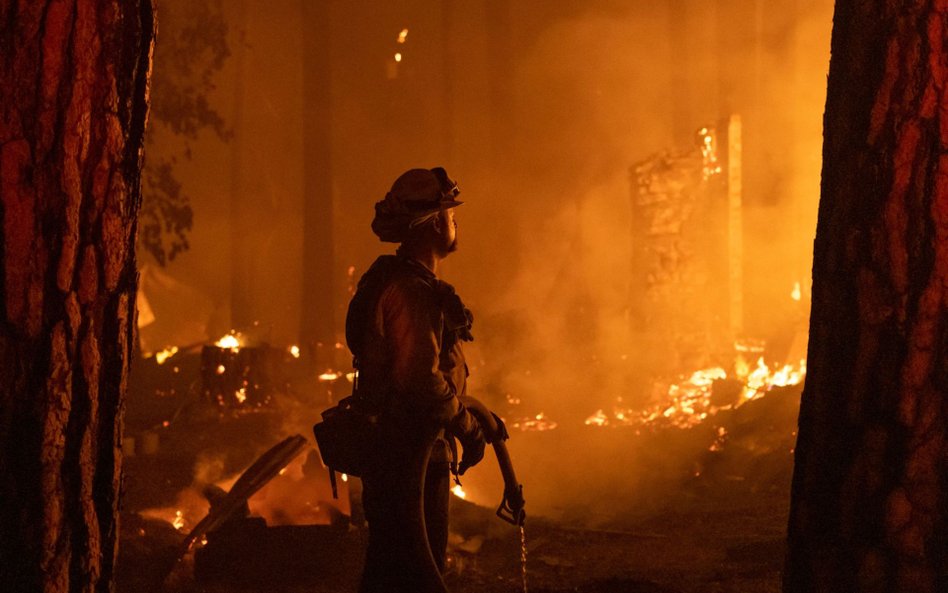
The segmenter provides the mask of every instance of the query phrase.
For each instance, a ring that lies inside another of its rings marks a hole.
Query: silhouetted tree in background
[[[142,182],[143,203],[140,221],[139,246],[162,267],[189,248],[188,236],[193,226],[191,199],[175,169],[181,160],[191,160],[191,145],[203,131],[209,131],[222,141],[230,140],[232,134],[220,112],[212,104],[211,95],[215,89],[214,79],[224,66],[230,54],[227,36],[229,31],[223,12],[221,0],[166,0],[161,3],[160,41],[156,47],[151,99],[151,119],[146,141],[148,157],[145,164]]]

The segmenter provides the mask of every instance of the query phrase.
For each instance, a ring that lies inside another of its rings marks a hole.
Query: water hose
[[[448,593],[430,545],[425,518],[425,484],[432,450],[439,437],[435,435],[425,439],[425,446],[414,449],[418,452],[408,461],[404,486],[417,495],[412,497],[418,502],[410,507],[408,519],[410,533],[405,534],[410,557],[419,559],[420,573],[415,576],[421,581],[415,584],[415,591],[427,593]],[[485,436],[485,440],[493,447],[505,484],[503,497],[496,514],[506,522],[522,527],[525,520],[524,502],[522,486],[517,479],[505,440],[509,437],[504,425],[481,401],[469,396],[461,396],[460,401],[476,418]]]
[[[509,523],[522,527],[526,517],[522,486],[517,478],[506,443],[509,436],[504,425],[482,402],[470,396],[458,397],[463,405],[475,416],[483,431],[487,442],[492,445],[502,474],[505,486],[502,500],[497,510],[497,516]]]

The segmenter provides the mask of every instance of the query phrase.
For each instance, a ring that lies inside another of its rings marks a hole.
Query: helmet
[[[410,169],[397,178],[384,200],[400,203],[405,209],[414,213],[431,212],[460,205],[461,201],[455,199],[460,192],[457,183],[449,178],[444,168],[436,167],[432,169]]]
[[[456,182],[449,178],[444,168],[437,167],[430,169],[410,169],[397,178],[383,200],[375,203],[375,216],[371,227],[383,242],[403,242],[413,227],[429,219],[441,210],[461,205],[462,201],[455,199],[460,192]]]

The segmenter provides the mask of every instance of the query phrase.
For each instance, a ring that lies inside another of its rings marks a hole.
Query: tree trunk
[[[123,400],[135,329],[136,272],[134,242],[140,202],[140,174],[154,24],[150,0],[0,0],[0,215],[3,229],[0,256],[0,569],[0,590],[7,592],[111,591],[117,546]]]
[[[928,592],[948,590],[948,323],[948,50],[948,5],[947,1],[837,0],[824,129],[824,169],[813,268],[813,302],[807,378],[803,396],[793,485],[785,592]]]
[[[331,0],[301,0],[301,17],[304,23],[303,86],[304,113],[303,132],[304,166],[302,280],[300,339],[307,355],[319,372],[329,368],[336,368],[334,345],[336,340],[335,276],[333,225],[332,100],[332,69],[331,59],[332,45]]]

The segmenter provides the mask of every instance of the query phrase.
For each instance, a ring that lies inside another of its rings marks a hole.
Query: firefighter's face
[[[458,246],[457,241],[457,222],[455,216],[455,208],[451,207],[442,211],[441,222],[439,226],[439,234],[440,240],[439,249],[444,256],[457,250]]]

